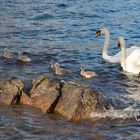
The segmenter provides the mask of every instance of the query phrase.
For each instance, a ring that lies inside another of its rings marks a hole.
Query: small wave
[[[44,13],[46,14],[37,15],[37,16],[32,19],[34,20],[40,20],[53,19],[54,17],[52,15],[48,14]]]
[[[62,4],[58,4],[57,7],[62,8],[67,8],[69,6],[67,4],[61,3]]]
[[[133,106],[130,106],[124,109],[114,109],[112,106],[109,110],[105,110],[101,112],[93,112],[91,113],[91,117],[96,118],[108,118],[108,117],[112,119],[134,119],[138,121],[140,121],[140,109],[136,108],[138,109],[133,108]]]

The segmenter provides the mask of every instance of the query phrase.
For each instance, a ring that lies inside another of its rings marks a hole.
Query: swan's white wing
[[[113,63],[120,63],[121,59],[121,52],[116,53],[114,56],[112,56],[110,57],[110,61]]]
[[[126,61],[127,70],[130,72],[137,74],[140,72],[140,48],[134,50],[127,56]]]
[[[139,49],[140,49],[140,47],[134,46],[133,46],[129,48],[126,48],[126,57],[130,55],[134,50]]]
[[[140,61],[140,49],[136,49],[132,51],[126,58],[127,65],[128,64],[132,64],[130,63],[135,64],[133,63],[138,64]]]
[[[108,60],[112,63],[120,63],[121,61],[121,51],[117,53],[113,56],[109,56]],[[139,49],[140,49],[140,47],[134,46],[133,46],[129,48],[126,48],[126,57],[130,55],[134,50]]]

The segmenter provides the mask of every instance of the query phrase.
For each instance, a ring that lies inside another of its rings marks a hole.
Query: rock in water
[[[70,120],[76,120],[91,119],[91,113],[97,111],[101,111],[108,108],[108,105],[106,100],[98,93],[93,90],[90,86],[81,84],[77,84],[72,82],[63,82],[53,78],[51,78],[47,76],[40,76],[33,80],[33,84],[32,88],[30,92],[31,97],[27,97],[27,95],[22,94],[21,99],[21,103],[29,105],[31,105],[40,109],[44,112],[55,113],[59,114]]]
[[[23,91],[24,85],[23,83],[20,79],[16,78],[9,78],[11,79],[7,79],[0,81],[0,103],[7,104],[7,105],[16,104],[19,102],[21,94],[22,94],[22,89]]]
[[[59,81],[46,76],[41,76],[33,80],[33,86],[30,93],[31,95],[32,100],[33,98],[33,106],[34,106],[41,109],[44,112],[53,112],[54,109],[56,105],[58,100],[60,97],[59,91],[60,85]]]
[[[31,105],[33,105],[33,100],[30,96],[29,98],[29,94],[28,96],[27,94],[23,92],[20,98],[20,104],[27,105],[33,106]]]
[[[63,88],[62,89],[62,95],[55,109],[56,112],[71,120],[76,120],[89,119],[91,118],[91,114],[93,111],[102,110],[105,108],[107,108],[107,104],[105,100],[101,95],[97,93],[89,87],[84,85],[78,85],[69,83],[65,83]]]

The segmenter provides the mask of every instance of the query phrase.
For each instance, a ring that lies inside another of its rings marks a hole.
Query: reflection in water
[[[29,56],[33,61],[29,63],[22,63],[18,62],[14,59],[10,61],[0,57],[0,67],[1,79],[13,76],[21,78],[26,84],[30,83],[33,78],[41,74],[46,75],[55,76],[49,68],[49,63],[51,59],[59,63],[66,68],[73,72],[69,75],[64,77],[63,80],[72,80],[81,81],[89,84],[111,102],[115,107],[109,110],[104,112],[98,112],[91,114],[98,117],[102,117],[102,119],[94,123],[88,122],[73,123],[52,115],[43,115],[40,111],[24,107],[10,108],[7,112],[7,107],[0,107],[0,132],[2,139],[19,139],[22,137],[28,139],[47,139],[64,139],[68,137],[72,139],[120,139],[125,137],[129,137],[129,139],[135,139],[140,137],[139,132],[138,122],[134,122],[139,119],[140,113],[140,96],[139,92],[140,88],[140,77],[128,76],[123,73],[119,64],[113,64],[102,61],[101,54],[105,37],[95,38],[95,32],[100,28],[105,26],[111,31],[111,39],[109,53],[111,56],[120,50],[117,47],[117,40],[118,36],[123,35],[126,40],[126,46],[129,47],[133,45],[139,46],[139,39],[140,35],[138,31],[139,29],[140,16],[139,11],[139,0],[117,0],[111,1],[105,0],[99,1],[83,0],[79,1],[57,0],[53,1],[47,0],[20,0],[2,0],[0,6],[0,54],[2,54],[4,48],[6,47],[16,54],[19,51],[23,52]],[[92,79],[86,79],[80,76],[80,65],[84,65],[88,70],[95,71],[98,76]],[[112,121],[104,118],[107,116],[113,119],[118,118],[119,120]],[[61,80],[63,78],[58,76]]]

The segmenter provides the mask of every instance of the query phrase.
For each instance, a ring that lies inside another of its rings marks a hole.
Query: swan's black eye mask
[[[96,33],[96,37],[101,35],[101,30],[98,30]]]

